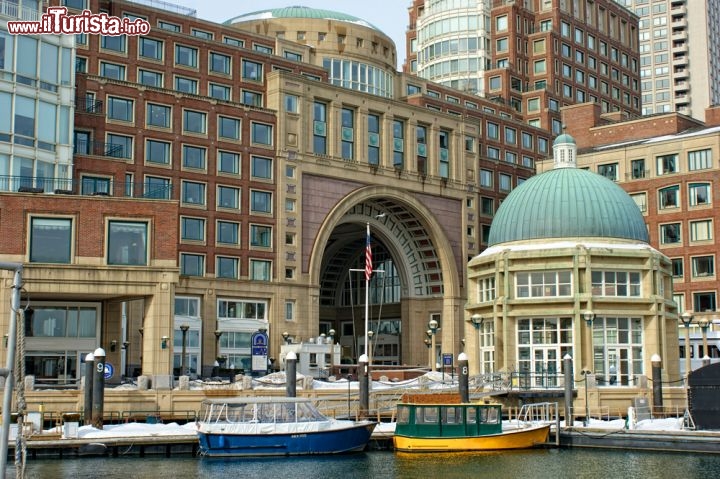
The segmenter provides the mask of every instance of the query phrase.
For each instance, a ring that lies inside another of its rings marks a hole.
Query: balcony
[[[670,26],[674,29],[676,29],[680,28],[685,29],[688,27],[688,23],[687,18],[683,17],[680,17],[676,18],[673,14],[673,18]]]
[[[675,94],[674,101],[676,105],[685,104],[689,104],[690,102],[690,94],[687,92],[680,92]]]
[[[671,50],[672,53],[677,55],[678,54],[687,54],[689,50],[687,42],[676,42],[678,43],[673,43]]]
[[[100,156],[121,159],[131,159],[132,151],[126,151],[125,145],[120,144],[116,144],[84,139],[77,139],[74,145],[73,152],[75,155],[96,156]]]
[[[100,100],[93,100],[82,98],[76,98],[75,103],[75,113],[84,113],[100,115],[104,115],[103,108],[103,102]]]
[[[690,85],[688,81],[676,81],[674,85],[675,91],[678,92],[683,91],[687,91],[690,87]]]
[[[31,177],[27,176],[0,176],[0,192],[15,192],[22,193],[95,196],[171,200],[173,193],[173,188],[171,184],[135,183],[118,182],[106,177],[85,177],[78,179]]]
[[[0,17],[8,17],[13,20],[17,19],[31,21],[38,21],[42,12],[39,10],[33,9],[26,7],[21,7],[15,2],[4,0],[0,0]]]

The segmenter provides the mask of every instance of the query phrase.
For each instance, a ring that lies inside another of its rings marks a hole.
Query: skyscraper
[[[720,31],[720,2],[716,0],[697,1],[689,2],[685,0],[663,0],[651,2],[647,0],[614,0],[635,13],[639,18],[640,70],[643,114],[654,114],[675,111],[703,120],[705,108],[720,101]]]

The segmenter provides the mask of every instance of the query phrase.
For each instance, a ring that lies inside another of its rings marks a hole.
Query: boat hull
[[[200,453],[210,457],[247,456],[275,456],[339,454],[363,451],[370,439],[375,423],[359,423],[340,429],[307,432],[266,434],[236,434],[203,432],[198,431]]]
[[[412,437],[396,433],[393,440],[395,450],[403,452],[447,452],[500,450],[529,448],[544,444],[548,441],[550,425],[540,425],[495,434],[473,437]]]

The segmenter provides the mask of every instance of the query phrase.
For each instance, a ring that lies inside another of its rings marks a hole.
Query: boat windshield
[[[310,402],[265,402],[249,403],[209,403],[204,405],[200,415],[204,422],[210,423],[217,422],[242,423],[285,423],[319,421],[328,420]]]

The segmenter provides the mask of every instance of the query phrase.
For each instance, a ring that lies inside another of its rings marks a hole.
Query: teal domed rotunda
[[[622,239],[649,242],[648,233],[641,211],[629,195],[618,185],[599,174],[574,167],[575,141],[569,134],[561,134],[553,143],[555,168],[531,178],[515,189],[503,202],[495,215],[489,235],[489,246],[507,242],[549,238],[569,238],[594,237]]]

